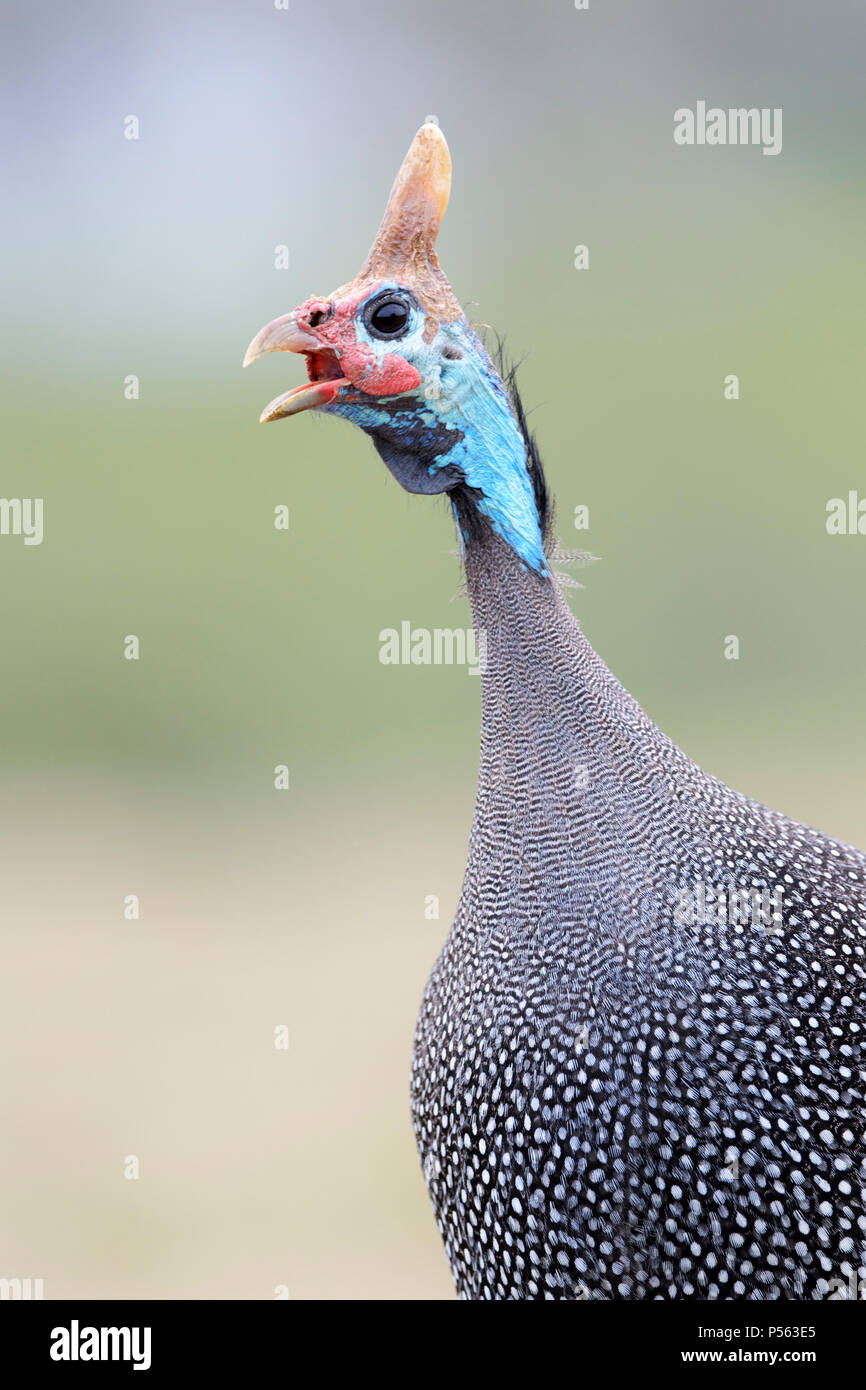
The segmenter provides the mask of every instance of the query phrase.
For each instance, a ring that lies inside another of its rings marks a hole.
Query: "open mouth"
[[[349,379],[342,375],[337,354],[323,345],[298,321],[293,313],[267,324],[252,341],[243,361],[245,366],[265,354],[274,351],[287,351],[304,354],[309,382],[283,393],[270,402],[260,416],[260,422],[264,423],[294,415],[309,409],[329,404],[334,400],[342,388],[350,384]]]
[[[326,349],[317,351],[305,351],[304,354],[309,381],[313,384],[326,381],[347,380],[342,375],[338,358],[332,350]]]
[[[309,351],[301,348],[305,359],[308,377],[308,383],[291,389],[272,400],[260,415],[260,424],[294,415],[309,409],[329,404],[335,399],[342,387],[349,385],[349,380],[341,373],[338,359],[334,353],[328,350]]]

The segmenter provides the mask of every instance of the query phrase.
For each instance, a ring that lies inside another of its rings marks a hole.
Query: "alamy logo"
[[[24,545],[41,545],[43,538],[43,498],[0,498],[0,535],[24,536]]]
[[[44,1282],[42,1278],[31,1278],[0,1278],[0,1301],[21,1301],[40,1300],[44,1299]]]
[[[73,1319],[69,1327],[58,1326],[52,1329],[51,1335],[50,1358],[56,1361],[132,1361],[134,1371],[150,1369],[151,1364],[151,1327],[104,1327],[88,1326],[80,1327],[78,1319]]]
[[[761,145],[763,155],[776,156],[782,151],[782,108],[708,108],[705,100],[697,100],[695,110],[681,107],[674,112],[674,141],[679,145]]]
[[[855,489],[848,492],[847,499],[837,498],[829,499],[826,505],[827,516],[825,525],[827,533],[831,535],[866,535],[866,498],[861,499]]]
[[[783,928],[782,904],[783,886],[777,885],[771,889],[730,885],[725,889],[700,882],[693,885],[675,890],[673,920],[676,925],[701,926],[714,924],[736,926],[753,925],[772,935],[779,935]]]
[[[866,1270],[861,1268],[856,1272],[851,1268],[846,1281],[837,1277],[826,1282],[826,1297],[831,1301],[866,1300]]]
[[[474,629],[438,629],[413,628],[408,620],[403,620],[400,629],[383,629],[379,634],[379,662],[385,665],[466,665],[468,675],[479,675],[487,671],[487,633],[482,629],[476,634]]]

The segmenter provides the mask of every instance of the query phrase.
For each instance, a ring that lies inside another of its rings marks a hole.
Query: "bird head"
[[[451,193],[451,159],[440,127],[429,121],[417,133],[397,175],[376,239],[358,276],[326,297],[313,296],[297,308],[267,324],[253,339],[244,358],[244,366],[269,352],[288,351],[304,355],[309,382],[279,395],[262,413],[261,422],[276,421],[312,409],[359,424],[371,438],[384,462],[404,488],[413,493],[448,493],[464,540],[488,526],[505,540],[529,569],[547,575],[544,544],[547,503],[540,463],[510,377],[510,391],[462,309],[438,263],[434,242]]]

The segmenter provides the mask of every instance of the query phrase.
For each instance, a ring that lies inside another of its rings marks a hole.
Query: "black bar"
[[[373,1303],[364,1303],[362,1341],[351,1333],[356,1321],[350,1304],[332,1302],[323,1306],[300,1302],[21,1301],[0,1304],[0,1365],[18,1364],[24,1375],[48,1372],[52,1379],[82,1375],[99,1377],[101,1370],[133,1377],[133,1384],[185,1372],[217,1377],[271,1368],[284,1374],[300,1369],[303,1353],[315,1354],[318,1367],[332,1370],[342,1353],[355,1364],[361,1349],[367,1373],[374,1372],[376,1360],[393,1365],[391,1352],[403,1345],[407,1375],[417,1358],[446,1370],[448,1362],[440,1336],[456,1325],[441,1302],[434,1313],[419,1313],[420,1331],[403,1303],[399,1329],[391,1315],[392,1304],[382,1304],[383,1332],[372,1338],[378,1318]],[[557,1342],[557,1358],[573,1359],[576,1379],[582,1365],[655,1375],[680,1367],[694,1371],[717,1364],[730,1370],[757,1364],[772,1372],[799,1365],[826,1378],[858,1364],[864,1331],[864,1305],[855,1298],[808,1302],[581,1302],[567,1315],[568,1343]],[[501,1331],[503,1355],[521,1326],[522,1315],[510,1314]],[[110,1358],[115,1350],[131,1359],[83,1359],[93,1348]],[[57,1354],[78,1352],[78,1359],[53,1359],[52,1347]],[[546,1320],[560,1331],[559,1315],[548,1312]],[[456,1315],[465,1332],[464,1311]],[[143,1366],[135,1373],[133,1357]],[[492,1345],[485,1339],[485,1358]]]

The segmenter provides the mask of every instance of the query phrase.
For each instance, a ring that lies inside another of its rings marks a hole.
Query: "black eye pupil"
[[[409,308],[402,300],[394,299],[389,299],[376,304],[369,318],[370,327],[378,334],[384,337],[396,336],[404,330],[409,320]]]

